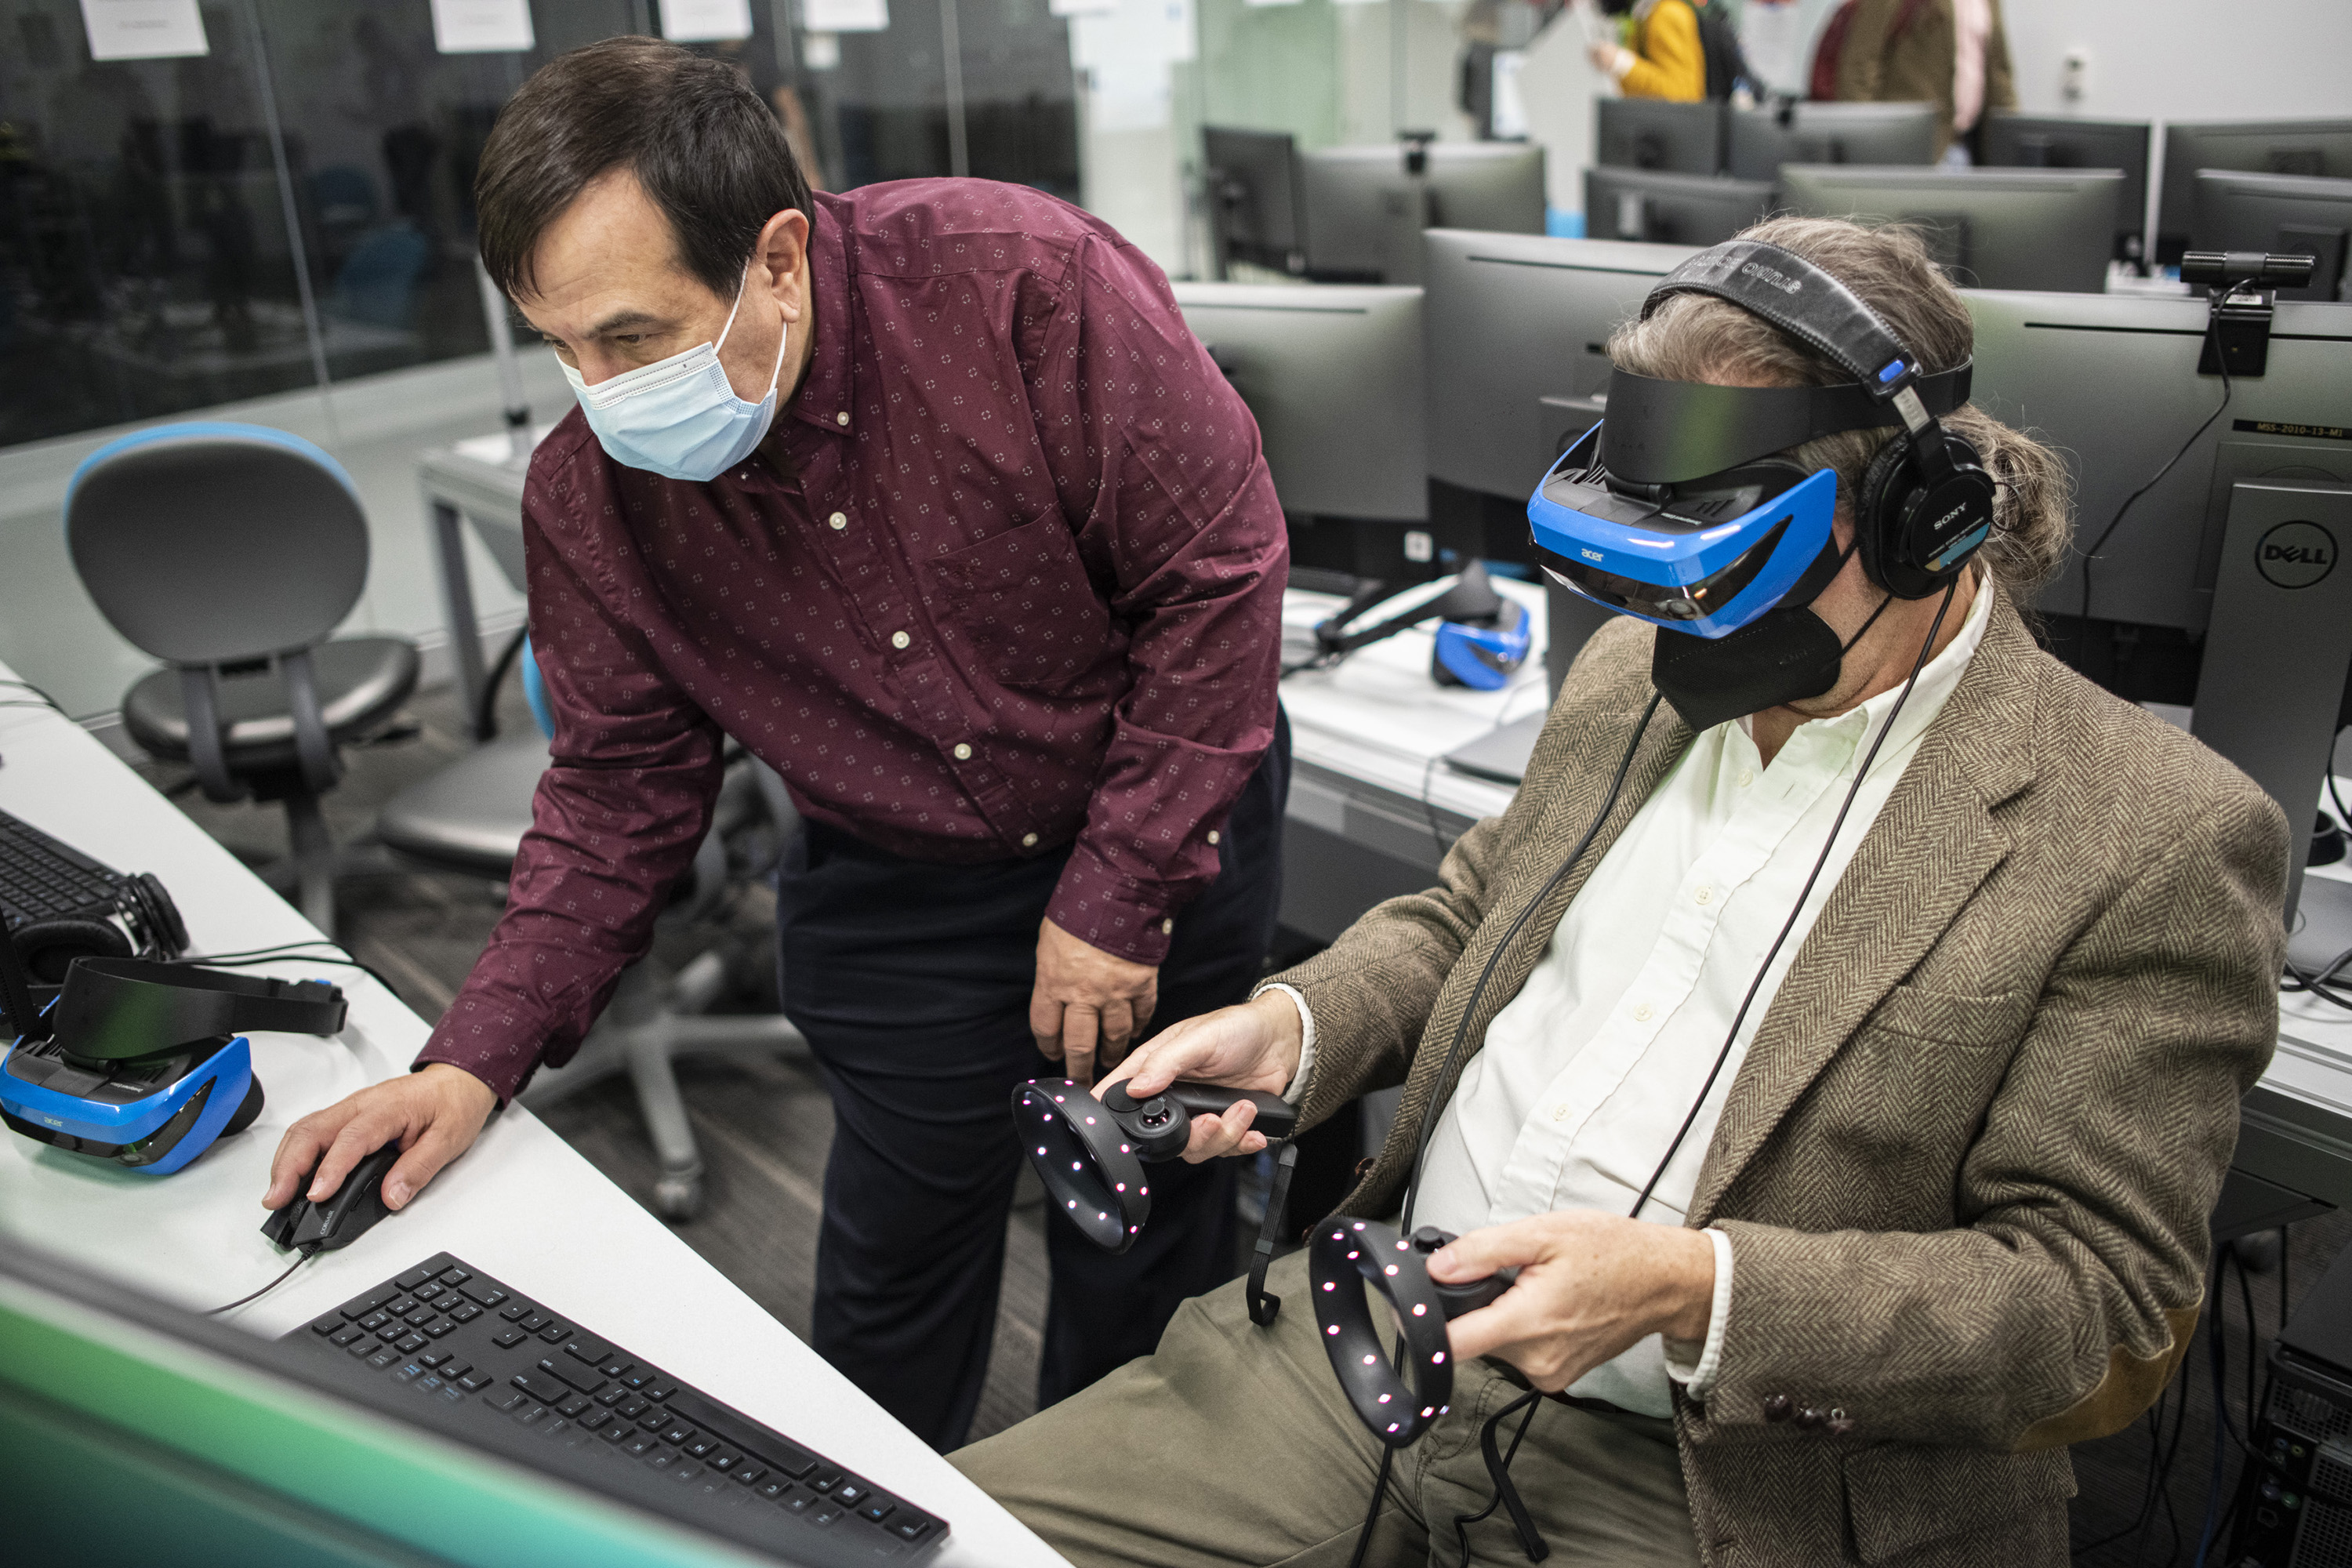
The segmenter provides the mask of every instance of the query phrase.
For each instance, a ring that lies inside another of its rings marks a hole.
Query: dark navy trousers
[[[810,1040],[835,1107],[816,1270],[814,1348],[898,1418],[942,1452],[961,1445],[982,1391],[997,1310],[1007,1221],[1021,1159],[1009,1099],[1019,1081],[1064,1072],[1038,1053],[1027,1022],[1037,932],[1067,855],[957,867],[908,860],[811,823],[779,878],[778,920],[785,1013]],[[1151,1217],[1133,1247],[1116,1258],[1097,1250],[1056,1212],[1046,1218],[1052,1284],[1039,1374],[1038,1405],[1047,1406],[1153,1348],[1178,1304],[1229,1278],[1234,1248],[1233,1161],[1154,1166]],[[1200,899],[1177,914],[1150,1030],[1246,998],[1273,938],[1281,888],[1280,828],[1290,769],[1287,719],[1278,719],[1276,742],[1239,798],[1220,843],[1221,874]]]

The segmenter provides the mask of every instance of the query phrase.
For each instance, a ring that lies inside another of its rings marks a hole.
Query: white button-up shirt
[[[1802,723],[1767,767],[1742,719],[1700,733],[1593,869],[1523,988],[1495,1019],[1440,1116],[1429,1146],[1414,1220],[1458,1233],[1574,1207],[1628,1213],[1692,1106],[1762,958],[1799,896],[1863,756],[1895,706],[1899,686],[1834,719]],[[1747,1015],[1714,1086],[1639,1217],[1670,1225],[1683,1219],[1717,1119],[1748,1047],[1812,924],[1980,641],[1992,595],[1980,585],[1959,635],[1923,669]],[[1696,1357],[1653,1336],[1578,1380],[1570,1392],[1653,1415],[1671,1415],[1670,1374],[1703,1397],[1717,1377],[1734,1273],[1727,1237],[1711,1230],[1717,1260],[1709,1335]]]

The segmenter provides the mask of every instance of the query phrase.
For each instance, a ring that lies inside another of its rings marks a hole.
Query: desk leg
[[[476,727],[486,679],[480,634],[463,545],[461,517],[457,508],[429,496],[445,603],[445,619],[464,706],[465,723],[469,737],[478,742],[487,739]]]

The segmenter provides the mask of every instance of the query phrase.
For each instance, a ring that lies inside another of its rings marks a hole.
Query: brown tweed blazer
[[[1721,1378],[1703,1407],[1677,1395],[1677,1427],[1696,1537],[1709,1564],[2063,1564],[2073,1475],[2064,1445],[2120,1429],[2151,1404],[2188,1346],[2201,1297],[2209,1218],[2237,1137],[2239,1099],[2265,1068],[2274,1043],[2286,835],[2282,813],[2247,779],[2190,737],[2095,688],[2039,650],[2012,606],[1997,599],[1981,645],[1800,950],[1738,1072],[1704,1162],[1688,1223],[1726,1230],[1736,1258]],[[1576,664],[1511,807],[1463,836],[1430,891],[1379,905],[1318,957],[1278,978],[1301,990],[1315,1016],[1318,1050],[1302,1109],[1310,1124],[1366,1090],[1403,1082],[1402,1112],[1343,1210],[1374,1216],[1400,1205],[1423,1107],[1454,1088],[1441,1064],[1480,968],[1593,817],[1646,701],[1653,630],[1623,619],[1597,635]],[[1635,756],[1623,794],[1586,857],[1503,954],[1470,1026],[1465,1059],[1535,966],[1578,887],[1692,738],[1663,706]],[[1774,1395],[1837,1421],[1768,1421]]]

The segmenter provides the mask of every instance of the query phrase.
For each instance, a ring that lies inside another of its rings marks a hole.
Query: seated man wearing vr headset
[[[1268,1283],[1295,1304],[1255,1327],[1239,1281],[1184,1307],[1152,1355],[956,1460],[1076,1563],[1315,1563],[1550,1560],[1573,1563],[2058,1564],[2067,1560],[2068,1444],[2119,1430],[2154,1402],[2189,1345],[2240,1100],[2273,1045],[2286,837],[2281,812],[2249,781],[2189,737],[2082,680],[2037,647],[2022,616],[2067,545],[2062,473],[2051,453],[1968,405],[1971,318],[1915,236],[1821,219],[1777,219],[1684,264],[1614,339],[1607,421],[1544,479],[1529,520],[1554,577],[1621,613],[1576,660],[1511,808],[1465,834],[1428,892],[1389,901],[1246,1003],[1171,1028],[1110,1075],[1140,1100],[1181,1078],[1284,1093],[1309,1127],[1372,1089],[1404,1084],[1401,1113],[1340,1213],[1459,1233],[1427,1266],[1444,1284],[1517,1271],[1495,1304],[1452,1319],[1453,1396],[1421,1442],[1382,1452],[1326,1365],[1301,1255],[1276,1262]],[[1261,1149],[1247,1101],[1193,1123],[1188,1159]]]

